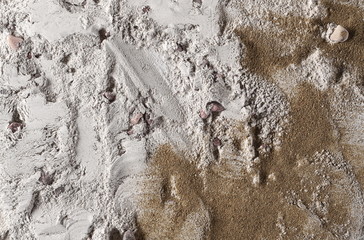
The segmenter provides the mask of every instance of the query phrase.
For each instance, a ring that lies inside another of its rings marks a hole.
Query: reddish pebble
[[[14,133],[23,127],[23,124],[21,124],[23,123],[13,122],[9,124],[8,127],[12,132],[13,133]]]
[[[211,102],[210,104],[210,108],[211,112],[221,112],[225,110],[225,109],[220,103],[216,102]]]
[[[23,41],[23,39],[19,37],[11,36],[13,35],[8,35],[7,38],[7,42],[10,48],[14,50],[18,50],[20,46]]]
[[[134,131],[133,130],[129,130],[128,129],[127,134],[130,135],[134,134]]]
[[[116,97],[116,95],[112,92],[107,91],[103,93],[103,96],[107,99],[108,99],[110,103],[114,101],[115,101]]]
[[[209,113],[208,115],[204,110],[200,110],[199,115],[202,119],[206,119],[209,117]]]
[[[212,142],[214,146],[221,146],[221,144],[222,144],[220,139],[215,137]]]
[[[142,113],[138,113],[136,114],[130,119],[130,123],[133,125],[135,125],[139,123],[141,118],[143,117],[143,114]]]

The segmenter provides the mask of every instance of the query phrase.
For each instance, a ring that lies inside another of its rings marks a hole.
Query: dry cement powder
[[[337,239],[357,240],[364,235],[364,201],[362,189],[364,182],[364,46],[364,4],[358,0],[291,0],[287,1],[249,0],[24,0],[0,0],[0,140],[3,147],[0,152],[0,240],[81,240],[132,240],[137,239],[204,240]],[[333,43],[329,36],[338,24],[350,34],[345,42]]]

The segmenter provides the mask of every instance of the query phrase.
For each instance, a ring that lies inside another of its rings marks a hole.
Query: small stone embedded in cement
[[[329,38],[333,43],[337,43],[344,42],[348,39],[349,35],[349,33],[345,28],[340,25],[337,25],[334,29]]]
[[[130,230],[128,230],[124,233],[123,238],[123,240],[136,240],[134,233]]]
[[[41,173],[41,175],[39,179],[40,182],[45,185],[51,185],[53,182],[54,181],[53,174],[51,174],[48,172],[46,172],[42,170]]]
[[[13,133],[14,133],[23,127],[23,124],[18,122],[13,122],[9,124],[8,127],[12,132]]]
[[[200,109],[199,115],[201,119],[207,119],[209,116],[208,112],[207,114],[206,111],[202,110],[201,111]]]
[[[8,35],[7,38],[7,42],[9,47],[13,50],[18,50],[20,46],[23,41],[23,39],[19,37],[16,37],[12,35]]]
[[[144,14],[150,12],[151,9],[150,6],[147,5],[143,7],[142,10],[142,11]]]
[[[134,115],[130,120],[131,125],[135,125],[138,124],[143,116],[143,115],[142,113],[138,113]]]
[[[110,103],[114,102],[116,98],[116,97],[115,93],[107,91],[105,92],[104,92],[103,96],[107,99],[108,99]]]
[[[225,109],[219,102],[213,101],[207,104],[209,109],[210,109],[211,112],[221,112],[225,110]]]
[[[222,142],[221,141],[219,138],[215,137],[212,142],[214,146],[219,147],[217,146],[221,146]]]

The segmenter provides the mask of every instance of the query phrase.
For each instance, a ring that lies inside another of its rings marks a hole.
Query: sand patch
[[[169,145],[163,145],[157,150],[150,165],[151,171],[148,176],[159,181],[146,181],[145,187],[149,189],[150,195],[145,195],[141,200],[141,205],[148,214],[140,214],[138,218],[139,225],[144,235],[144,239],[155,239],[168,237],[168,239],[182,239],[181,227],[189,214],[207,209],[209,217],[199,226],[201,239],[303,239],[309,237],[313,239],[348,239],[344,232],[356,229],[355,218],[350,209],[360,203],[355,195],[358,190],[353,182],[353,177],[342,159],[330,151],[336,143],[333,137],[333,130],[329,118],[330,110],[327,104],[325,93],[320,92],[310,85],[304,84],[297,89],[297,94],[291,101],[292,126],[283,139],[283,144],[280,150],[276,150],[267,156],[261,156],[261,182],[257,185],[252,184],[250,173],[242,171],[241,176],[232,178],[219,174],[222,165],[216,162],[200,172],[195,167],[195,159],[189,160],[173,151]],[[166,205],[171,200],[175,206],[170,215],[166,216]]]

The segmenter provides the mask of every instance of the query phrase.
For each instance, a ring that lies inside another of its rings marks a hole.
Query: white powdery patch
[[[335,79],[337,74],[337,70],[334,66],[332,60],[325,57],[320,49],[316,49],[314,52],[309,55],[306,59],[302,61],[300,65],[296,65],[292,64],[286,68],[278,72],[273,76],[282,90],[286,93],[290,95],[293,88],[299,84],[306,81],[310,82],[318,89],[323,91],[328,89],[331,85],[335,83]]]

